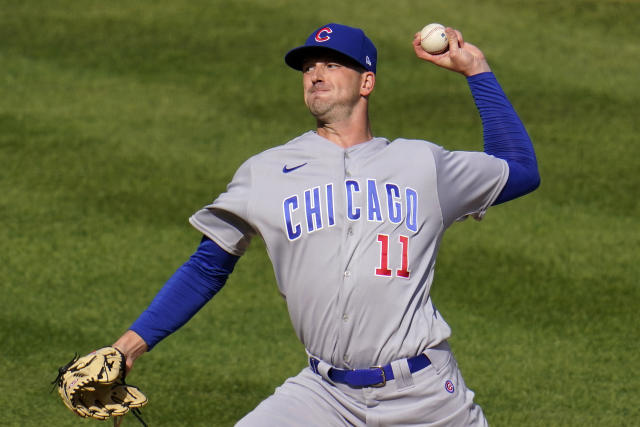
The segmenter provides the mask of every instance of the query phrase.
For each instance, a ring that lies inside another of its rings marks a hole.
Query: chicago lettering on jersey
[[[360,180],[350,179],[344,181],[345,206],[346,212],[335,212],[334,183],[308,188],[303,193],[291,195],[283,200],[283,218],[288,239],[292,241],[301,237],[303,233],[312,233],[335,225],[337,219],[346,218],[350,221],[362,221],[379,222],[388,221],[394,224],[404,223],[405,227],[412,232],[416,232],[418,228],[418,193],[410,187],[402,188],[395,184],[391,183],[378,184],[375,179]]]

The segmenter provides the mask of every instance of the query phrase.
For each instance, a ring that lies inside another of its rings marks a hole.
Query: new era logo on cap
[[[301,70],[304,59],[311,53],[320,49],[331,50],[342,54],[355,61],[368,71],[376,72],[377,54],[377,50],[374,44],[365,34],[361,29],[333,23],[322,26],[314,31],[307,39],[304,45],[293,49],[285,55],[285,61],[288,65],[297,70]]]

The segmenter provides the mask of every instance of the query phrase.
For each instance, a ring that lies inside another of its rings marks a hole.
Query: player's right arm
[[[472,44],[465,42],[460,32],[451,28],[445,29],[449,42],[449,48],[447,52],[437,55],[431,55],[422,49],[420,41],[420,32],[414,36],[413,45],[417,57],[446,69],[460,73],[466,76],[473,97],[481,117],[483,126],[484,152],[507,162],[509,170],[508,179],[501,192],[492,204],[497,204],[514,199],[535,190],[540,185],[540,179],[535,152],[530,138],[518,115],[504,93],[492,72],[482,51]]]
[[[127,361],[127,366],[130,370],[136,359],[145,352],[150,350],[160,341],[181,327],[192,317],[223,287],[232,271],[239,257],[228,253],[207,237],[203,237],[199,247],[186,263],[177,270],[158,293],[149,306],[132,325],[113,345],[125,354]]]

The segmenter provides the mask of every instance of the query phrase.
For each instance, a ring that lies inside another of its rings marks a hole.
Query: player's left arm
[[[469,43],[465,42],[460,32],[448,27],[446,33],[449,40],[449,50],[443,54],[432,55],[424,51],[420,45],[420,33],[414,36],[413,45],[416,56],[441,67],[460,73],[466,77],[482,120],[485,152],[506,161],[509,167],[509,174],[507,182],[493,204],[498,204],[519,197],[536,189],[540,183],[536,157],[532,142],[523,124],[493,74],[481,50]]]
[[[128,369],[130,370],[136,358],[150,350],[160,341],[181,327],[207,303],[224,285],[228,277],[232,272],[239,257],[228,253],[212,240],[205,236],[202,240],[196,251],[169,279],[164,286],[157,294],[149,306],[120,338],[112,345],[121,350],[126,356]]]

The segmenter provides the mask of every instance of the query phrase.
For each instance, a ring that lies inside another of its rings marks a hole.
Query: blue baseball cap
[[[365,34],[361,29],[338,24],[334,23],[330,23],[319,28],[312,33],[307,39],[304,45],[290,50],[285,56],[285,63],[296,70],[302,70],[302,65],[305,59],[312,53],[317,53],[323,50],[337,52],[350,58],[359,64],[367,70],[376,73],[377,50],[373,43]]]

